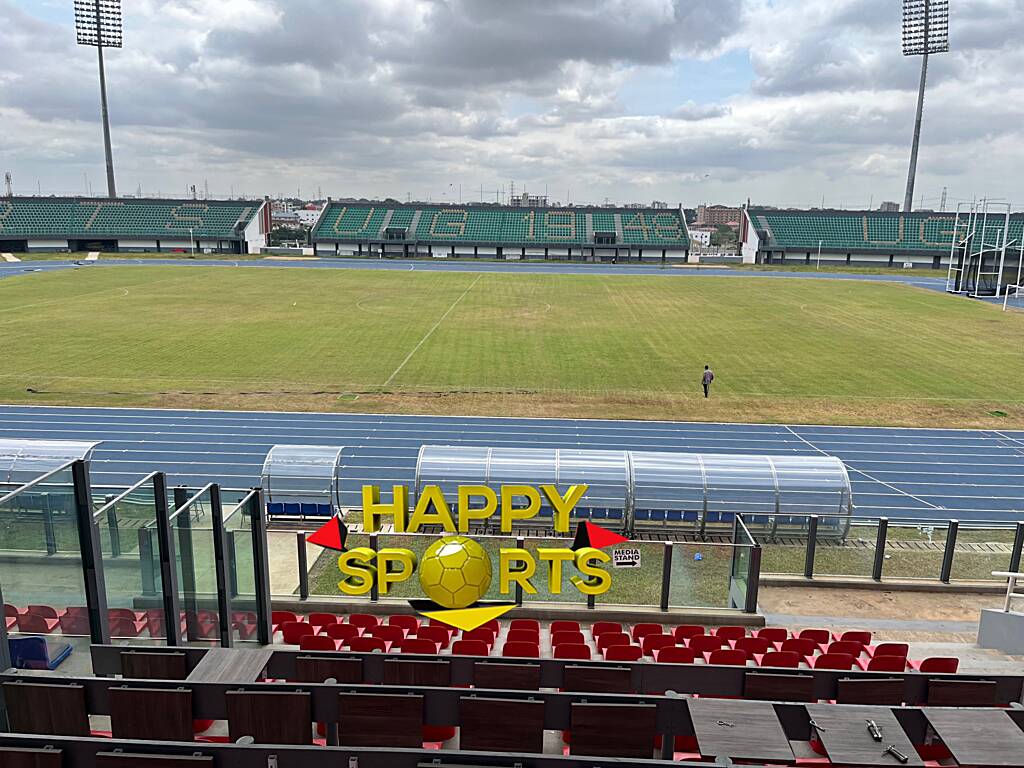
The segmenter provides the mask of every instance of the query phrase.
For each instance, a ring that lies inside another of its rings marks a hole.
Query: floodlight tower
[[[903,0],[902,48],[905,56],[922,56],[922,62],[919,91],[909,170],[904,205],[904,212],[911,212],[913,198],[927,74],[928,58],[930,54],[947,52],[949,48],[948,31],[948,0]]]
[[[104,47],[121,48],[123,40],[122,29],[122,16],[120,0],[74,0],[76,32],[78,45],[96,46],[98,57],[102,119],[108,192],[109,198],[116,198],[116,194],[110,133],[103,51]]]

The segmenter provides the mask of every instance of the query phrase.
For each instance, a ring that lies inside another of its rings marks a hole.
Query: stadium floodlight
[[[75,20],[77,39],[77,44],[96,47],[98,55],[102,118],[108,192],[109,197],[115,198],[116,194],[112,155],[103,52],[104,48],[121,48],[123,42],[121,0],[74,0]]]
[[[904,212],[911,212],[916,175],[917,161],[923,112],[923,104],[927,75],[928,57],[932,54],[948,52],[949,48],[948,25],[948,0],[903,0],[902,48],[904,56],[922,56],[922,64],[914,132],[904,205]]]

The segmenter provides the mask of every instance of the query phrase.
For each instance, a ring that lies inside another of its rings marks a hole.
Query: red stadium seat
[[[633,645],[613,645],[608,648],[605,653],[605,659],[609,661],[630,662],[634,662],[639,660],[643,654],[641,647]]]
[[[749,656],[754,657],[759,656],[775,648],[768,638],[756,637],[743,637],[735,641],[734,649],[745,651]]]
[[[817,653],[819,646],[813,640],[807,639],[791,638],[784,641],[781,645],[780,650],[798,653],[806,659],[809,659]]]
[[[695,654],[691,649],[681,646],[666,646],[657,651],[655,655],[655,661],[658,663],[693,663],[695,659]]]
[[[140,635],[144,627],[144,623],[135,621],[124,617],[110,617],[108,620],[109,631],[112,638],[135,638]],[[200,637],[206,637],[201,632]]]
[[[666,634],[651,634],[644,637],[641,645],[643,655],[648,656],[653,656],[656,650],[669,646],[676,645],[676,640],[672,635]]]
[[[872,635],[871,631],[857,630],[848,630],[838,634],[833,632],[834,639],[838,640],[858,642],[865,646],[871,645]]]
[[[336,650],[336,641],[325,635],[305,635],[300,638],[298,643],[300,650],[307,651],[332,651]]]
[[[436,618],[430,618],[427,626],[435,628],[441,628],[449,633],[449,640],[459,631],[456,628]]]
[[[507,657],[539,658],[540,654],[539,646],[533,643],[517,641],[508,641],[503,645],[501,656]]]
[[[556,632],[563,631],[582,631],[579,622],[566,620],[555,620],[550,623],[549,631],[553,636]]]
[[[907,659],[902,656],[878,656],[876,655],[869,660],[866,667],[867,671],[898,672],[902,672],[906,671],[907,665]]]
[[[745,651],[732,649],[720,649],[711,652],[708,657],[708,663],[714,665],[746,666],[749,657]]]
[[[722,637],[731,642],[738,640],[741,638],[746,637],[746,629],[741,626],[725,625],[715,629],[714,634],[717,636]]]
[[[344,641],[343,646],[346,649],[358,652],[373,652],[377,651],[384,652],[387,650],[387,643],[383,639],[371,637],[357,636],[348,639]]]
[[[616,645],[627,645],[631,644],[630,636],[624,632],[614,633],[602,633],[597,639],[597,651],[603,654],[607,648]]]
[[[316,634],[314,627],[307,622],[290,621],[282,623],[281,630],[284,644],[297,645],[303,636]]]
[[[680,625],[674,628],[673,634],[677,643],[683,643],[692,637],[705,635],[704,627],[696,625]]]
[[[493,645],[495,640],[495,633],[489,627],[481,626],[463,633],[460,641],[476,641],[484,643],[488,654],[490,649]]]
[[[845,640],[841,640],[831,642],[826,649],[826,653],[845,653],[857,659],[864,651],[864,644],[855,641]]]
[[[855,664],[855,658],[849,654],[831,653],[826,653],[813,658],[813,669],[849,670],[853,668]]]
[[[617,633],[622,631],[622,625],[616,622],[602,621],[598,621],[593,624],[591,630],[592,637],[596,640],[599,635],[608,632],[615,632]]]
[[[909,647],[908,643],[892,642],[884,642],[875,646],[871,646],[867,648],[868,655],[873,657],[881,655],[888,656],[900,656],[907,658]]]
[[[777,646],[789,638],[789,629],[782,627],[765,627],[756,631],[754,637],[765,638]]]
[[[361,634],[359,628],[353,625],[340,623],[329,625],[323,629],[323,634],[335,640],[344,641],[354,637],[357,637]]]
[[[487,629],[491,631],[495,638],[497,638],[501,631],[500,625],[497,619],[492,619],[476,628],[478,629]]]
[[[382,624],[375,626],[364,629],[364,636],[379,637],[389,643],[395,643],[404,640],[405,636],[405,631],[400,627],[393,625]]]
[[[655,634],[660,634],[664,631],[661,624],[651,623],[638,623],[632,627],[631,636],[634,642],[641,642],[646,635]]]
[[[960,660],[956,657],[930,657],[920,661],[910,661],[910,667],[924,673],[957,673]]]
[[[569,643],[574,644],[585,644],[585,639],[581,631],[564,630],[558,632],[552,633],[551,642],[553,647],[560,645]]]
[[[350,614],[347,619],[347,623],[365,630],[368,627],[376,626],[380,623],[377,616],[368,614],[357,614]]]
[[[805,658],[800,654],[790,651],[769,651],[762,655],[759,661],[759,666],[764,667],[789,668],[798,668]]]
[[[490,646],[482,640],[468,639],[461,639],[454,642],[451,647],[451,651],[452,655],[463,656],[488,656],[490,651]]]
[[[729,644],[724,638],[716,636],[701,635],[692,637],[687,642],[687,646],[697,654],[704,654],[724,647]]]
[[[88,617],[78,614],[66,614],[60,617],[59,622],[62,634],[72,636],[91,636],[90,627]],[[16,621],[16,619],[11,619],[11,621]]]
[[[387,621],[388,625],[398,626],[405,630],[406,635],[415,635],[421,622],[417,617],[409,615],[399,615],[390,615]]]
[[[510,630],[528,629],[536,631],[539,635],[540,629],[540,622],[534,619],[528,619],[520,618],[518,619],[513,619],[509,625]]]
[[[400,653],[406,653],[434,655],[438,654],[440,649],[438,641],[432,640],[425,637],[418,636],[416,637],[406,638],[399,643],[397,647]]]
[[[309,613],[306,621],[318,630],[330,625],[338,623],[338,618],[334,613],[319,612]]]
[[[294,612],[288,611],[272,611],[271,617],[272,631],[276,632],[280,629],[280,625],[286,622],[290,622],[299,621],[299,617]]]
[[[510,629],[506,636],[506,642],[529,642],[539,644],[539,632],[529,629]]]
[[[559,646],[553,650],[553,658],[557,659],[588,660],[591,658],[591,650],[589,646],[582,644],[566,644]]]
[[[421,627],[418,629],[417,637],[435,642],[440,650],[447,648],[451,640],[451,635],[445,627],[433,626]]]
[[[59,614],[52,606],[36,604],[27,606],[26,612],[48,619],[59,619]],[[132,611],[128,613],[132,614],[128,618],[134,621],[137,618]],[[113,611],[120,609],[109,609]]]
[[[800,631],[797,635],[798,638],[811,640],[817,644],[823,646],[827,644],[831,641],[831,633],[828,629],[814,628],[808,628]]]

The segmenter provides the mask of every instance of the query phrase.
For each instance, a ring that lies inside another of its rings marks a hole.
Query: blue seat
[[[296,516],[301,514],[301,507],[300,503],[296,503],[284,503],[283,508],[283,514],[288,515],[296,515]]]
[[[317,512],[318,516],[323,516],[328,517],[333,514],[333,508],[331,504],[317,504]]]
[[[545,506],[541,506],[537,514],[537,518],[550,518],[552,515],[552,508]]]
[[[38,670],[55,670],[72,652],[72,646],[67,643],[58,643],[50,646],[44,637],[34,636],[30,637],[9,639],[8,643],[12,666],[16,668]]]
[[[746,521],[756,525],[767,525],[769,522],[769,516],[765,515],[755,515],[746,518]]]
[[[698,519],[698,513],[694,511],[684,511],[682,518],[684,522],[696,522]]]
[[[591,515],[592,519],[607,519],[608,515],[608,510],[605,508],[593,508],[591,511]]]
[[[681,522],[683,518],[683,514],[681,510],[666,510],[666,520],[670,522]]]
[[[650,510],[644,509],[636,509],[634,515],[634,519],[639,521],[642,520],[650,520]]]
[[[705,516],[705,523],[715,523],[719,522],[720,518],[719,512],[709,510]]]
[[[268,516],[273,516],[282,515],[284,512],[284,504],[279,502],[268,502],[267,505],[267,512]]]
[[[303,502],[301,505],[301,510],[300,514],[303,516],[318,516],[318,504],[312,503]]]
[[[735,514],[731,512],[722,512],[720,517],[720,521],[724,523],[729,523],[733,522],[735,518]]]
[[[586,507],[578,507],[573,510],[573,516],[579,519],[591,519],[591,509]]]
[[[623,518],[624,510],[616,508],[608,509],[608,518],[612,520],[620,520]]]
[[[666,517],[666,510],[651,510],[650,517],[651,521],[657,521],[661,522],[665,521]]]

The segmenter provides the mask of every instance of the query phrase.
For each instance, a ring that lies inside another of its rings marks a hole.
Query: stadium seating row
[[[129,236],[152,237],[189,236],[190,229],[195,237],[237,237],[236,227],[247,225],[260,207],[260,203],[240,201],[225,201],[87,200],[50,198],[11,198],[0,200],[0,234],[64,238],[75,235],[121,237]]]
[[[405,230],[405,240],[522,243],[527,244],[550,243],[580,244],[593,242],[592,232],[614,233],[619,243],[643,245],[664,245],[687,248],[688,240],[679,212],[671,210],[634,210],[618,212],[601,211],[474,207],[458,208],[383,208],[362,206],[354,207],[335,202],[326,212],[313,234],[314,240],[384,240],[386,230],[394,232]]]

